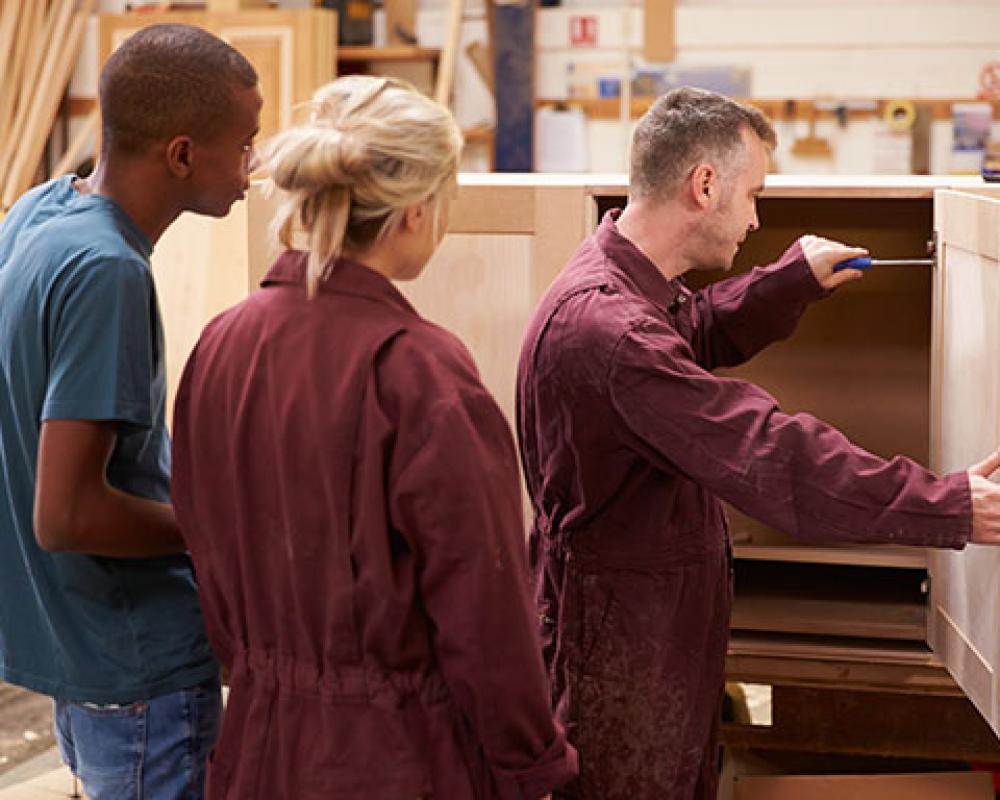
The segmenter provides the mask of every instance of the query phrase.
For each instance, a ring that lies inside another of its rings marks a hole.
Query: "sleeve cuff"
[[[524,769],[513,770],[494,768],[493,773],[500,800],[536,800],[563,786],[576,777],[578,770],[578,757],[576,751],[566,740],[561,728],[557,728],[557,736],[550,746],[534,765]]]
[[[952,484],[962,510],[956,516],[954,524],[946,527],[940,535],[934,546],[943,548],[962,549],[969,543],[972,533],[972,520],[973,516],[972,507],[971,489],[968,474],[964,471],[947,474],[943,479]]]
[[[796,242],[788,248],[775,265],[775,279],[782,282],[781,287],[783,294],[786,290],[791,301],[801,303],[809,303],[829,296],[832,292],[826,289],[820,284],[811,268],[799,242]]]

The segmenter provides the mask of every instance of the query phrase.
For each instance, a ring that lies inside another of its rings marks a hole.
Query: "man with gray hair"
[[[530,554],[554,704],[580,757],[580,778],[560,796],[595,800],[715,798],[718,766],[717,733],[732,592],[732,557],[722,500],[789,534],[820,540],[878,542],[960,548],[968,542],[1000,543],[1000,490],[986,479],[1000,463],[996,455],[968,471],[939,478],[904,457],[886,461],[854,446],[839,432],[807,414],[785,415],[766,391],[741,380],[714,377],[711,370],[744,362],[768,344],[789,336],[808,304],[862,274],[834,266],[867,251],[813,236],[799,238],[776,263],[692,293],[681,280],[686,271],[729,268],[742,240],[757,227],[756,198],[762,191],[774,130],[759,112],[709,92],[682,88],[660,98],[638,124],[633,141],[629,202],[623,211],[610,211],[550,287],[528,327],[518,368],[518,439],[534,514]]]

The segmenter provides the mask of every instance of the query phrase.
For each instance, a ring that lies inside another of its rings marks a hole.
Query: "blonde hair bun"
[[[293,232],[304,232],[309,246],[308,287],[311,295],[344,248],[359,253],[394,230],[407,208],[429,200],[440,201],[444,189],[456,180],[463,137],[449,110],[400,79],[368,76],[348,76],[324,85],[313,96],[310,121],[280,133],[262,148],[262,162],[273,185],[286,193],[275,222],[282,244],[291,248]]]
[[[365,145],[357,136],[329,127],[305,126],[292,129],[276,136],[268,150],[268,166],[271,179],[277,187],[285,191],[313,191],[335,186],[350,187],[365,173],[368,163]]]

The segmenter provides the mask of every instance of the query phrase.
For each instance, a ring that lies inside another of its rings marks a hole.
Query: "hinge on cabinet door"
[[[927,256],[933,259],[935,263],[934,266],[938,265],[937,261],[938,231],[934,230],[932,233],[932,238],[928,240],[926,244]]]

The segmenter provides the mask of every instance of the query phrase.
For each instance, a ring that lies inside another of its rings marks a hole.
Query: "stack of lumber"
[[[5,211],[34,183],[44,156],[46,144],[79,54],[87,19],[94,7],[94,0],[0,0],[0,116],[0,210]]]

